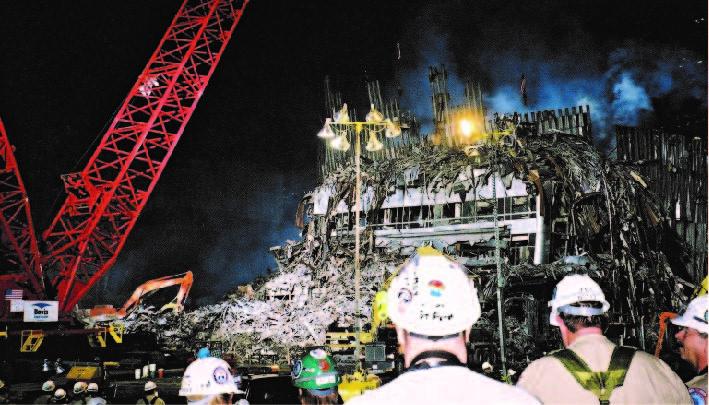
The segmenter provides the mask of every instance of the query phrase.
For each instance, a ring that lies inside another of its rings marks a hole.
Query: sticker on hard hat
[[[399,290],[397,297],[399,301],[405,303],[409,303],[412,299],[412,294],[410,290],[405,288],[403,288]]]
[[[216,383],[220,384],[224,384],[228,382],[229,372],[222,367],[218,367],[214,370],[213,375],[214,379]]]
[[[303,367],[302,361],[301,360],[297,360],[294,364],[292,368],[291,375],[292,373],[293,378],[298,378],[300,375],[302,371]]]
[[[336,383],[336,376],[334,375],[328,375],[324,376],[319,376],[315,378],[315,381],[317,385],[321,385],[325,384]]]
[[[695,405],[706,405],[707,403],[707,393],[703,389],[695,387],[693,387],[688,389],[689,395]]]
[[[313,358],[318,359],[325,359],[327,355],[327,354],[323,349],[317,348],[319,349],[314,349],[310,351],[310,354]]]
[[[318,361],[318,366],[320,370],[324,371],[328,371],[330,368],[330,364],[324,359],[322,359]]]
[[[430,294],[431,296],[436,297],[441,297],[445,289],[445,285],[439,280],[432,280],[428,283]]]

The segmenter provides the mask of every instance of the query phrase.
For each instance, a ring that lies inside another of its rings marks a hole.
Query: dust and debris
[[[513,136],[504,143],[476,147],[472,157],[463,150],[426,144],[410,145],[395,158],[362,161],[363,218],[361,255],[362,287],[361,313],[365,324],[370,317],[371,301],[383,282],[419,244],[431,244],[467,266],[471,277],[477,282],[484,313],[477,327],[489,329],[493,336],[497,335],[494,262],[474,259],[495,250],[492,225],[474,228],[470,225],[485,222],[484,217],[466,216],[465,203],[475,199],[474,209],[484,212],[495,202],[488,188],[496,181],[498,197],[511,198],[513,208],[525,196],[535,197],[541,206],[529,208],[545,222],[545,230],[535,236],[544,239],[544,244],[529,243],[519,251],[545,250],[536,265],[532,254],[511,255],[519,235],[515,234],[515,211],[503,211],[501,224],[503,268],[506,280],[505,329],[509,365],[518,370],[545,350],[536,343],[543,339],[558,339],[546,323],[547,303],[553,284],[570,271],[588,273],[602,284],[612,305],[611,322],[626,324],[619,339],[626,343],[650,348],[656,339],[658,312],[679,306],[685,286],[695,281],[681,271],[687,250],[668,225],[669,217],[634,165],[603,158],[586,137],[556,132],[539,136]],[[280,270],[262,285],[241,286],[219,303],[177,315],[154,316],[150,309],[136,310],[126,322],[128,330],[153,330],[166,346],[193,351],[196,341],[217,340],[224,343],[225,350],[245,362],[266,350],[285,358],[290,349],[325,344],[325,332],[332,326],[351,328],[355,325],[354,289],[353,214],[356,169],[345,165],[328,173],[317,188],[303,197],[296,222],[303,226],[302,238],[272,249]],[[413,195],[421,204],[407,219],[398,218],[391,201],[405,201]],[[423,229],[428,236],[406,236]],[[451,205],[449,214],[437,205]],[[444,237],[454,231],[460,235]]]

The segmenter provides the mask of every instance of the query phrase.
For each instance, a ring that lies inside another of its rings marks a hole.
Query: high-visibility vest
[[[598,372],[592,371],[584,360],[579,357],[576,353],[569,349],[562,349],[551,354],[554,358],[558,359],[584,389],[589,391],[599,398],[600,404],[604,405],[609,403],[609,399],[614,389],[623,385],[626,374],[636,350],[632,347],[616,346],[612,354],[609,366],[606,371]]]

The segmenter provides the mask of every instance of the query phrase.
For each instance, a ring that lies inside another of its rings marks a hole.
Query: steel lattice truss
[[[40,258],[32,221],[29,202],[14,154],[12,145],[9,143],[3,122],[0,119],[0,231],[2,235],[2,246],[7,249],[5,253],[7,262],[17,265],[14,274],[2,276],[15,283],[26,283],[33,293],[37,294],[41,292],[41,271],[39,267]]]
[[[56,292],[61,312],[69,312],[114,263],[118,255],[183,132],[249,0],[185,0],[145,68],[132,88],[83,171],[62,176],[67,194],[63,204],[47,230],[42,234],[46,248],[42,260],[45,279],[51,280],[50,288]],[[4,221],[9,223],[7,215],[3,210]]]

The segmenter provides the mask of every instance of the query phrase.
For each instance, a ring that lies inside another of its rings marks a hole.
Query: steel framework
[[[84,170],[64,176],[67,196],[51,225],[42,235],[48,247],[44,268],[56,289],[61,311],[68,312],[99,278],[111,267],[144,206],[196,106],[242,14],[247,1],[207,0],[186,0],[177,13],[155,52],[134,85]]]
[[[0,288],[7,288],[28,287],[33,296],[41,296],[43,291],[41,281],[40,257],[31,215],[29,201],[13,151],[13,147],[9,142],[4,125],[0,118],[0,228],[2,236],[2,245],[5,249],[5,262],[18,266],[13,269],[3,269],[4,274],[0,275]]]
[[[45,247],[39,268],[37,244],[32,229],[28,203],[10,147],[3,130],[0,139],[8,180],[1,185],[11,190],[0,195],[3,232],[25,272],[37,280],[52,280],[43,291],[45,296],[56,296],[62,313],[69,312],[114,263],[183,132],[241,17],[248,0],[185,0],[146,66],[133,86],[83,171],[62,175],[67,196],[48,229],[42,235]]]

